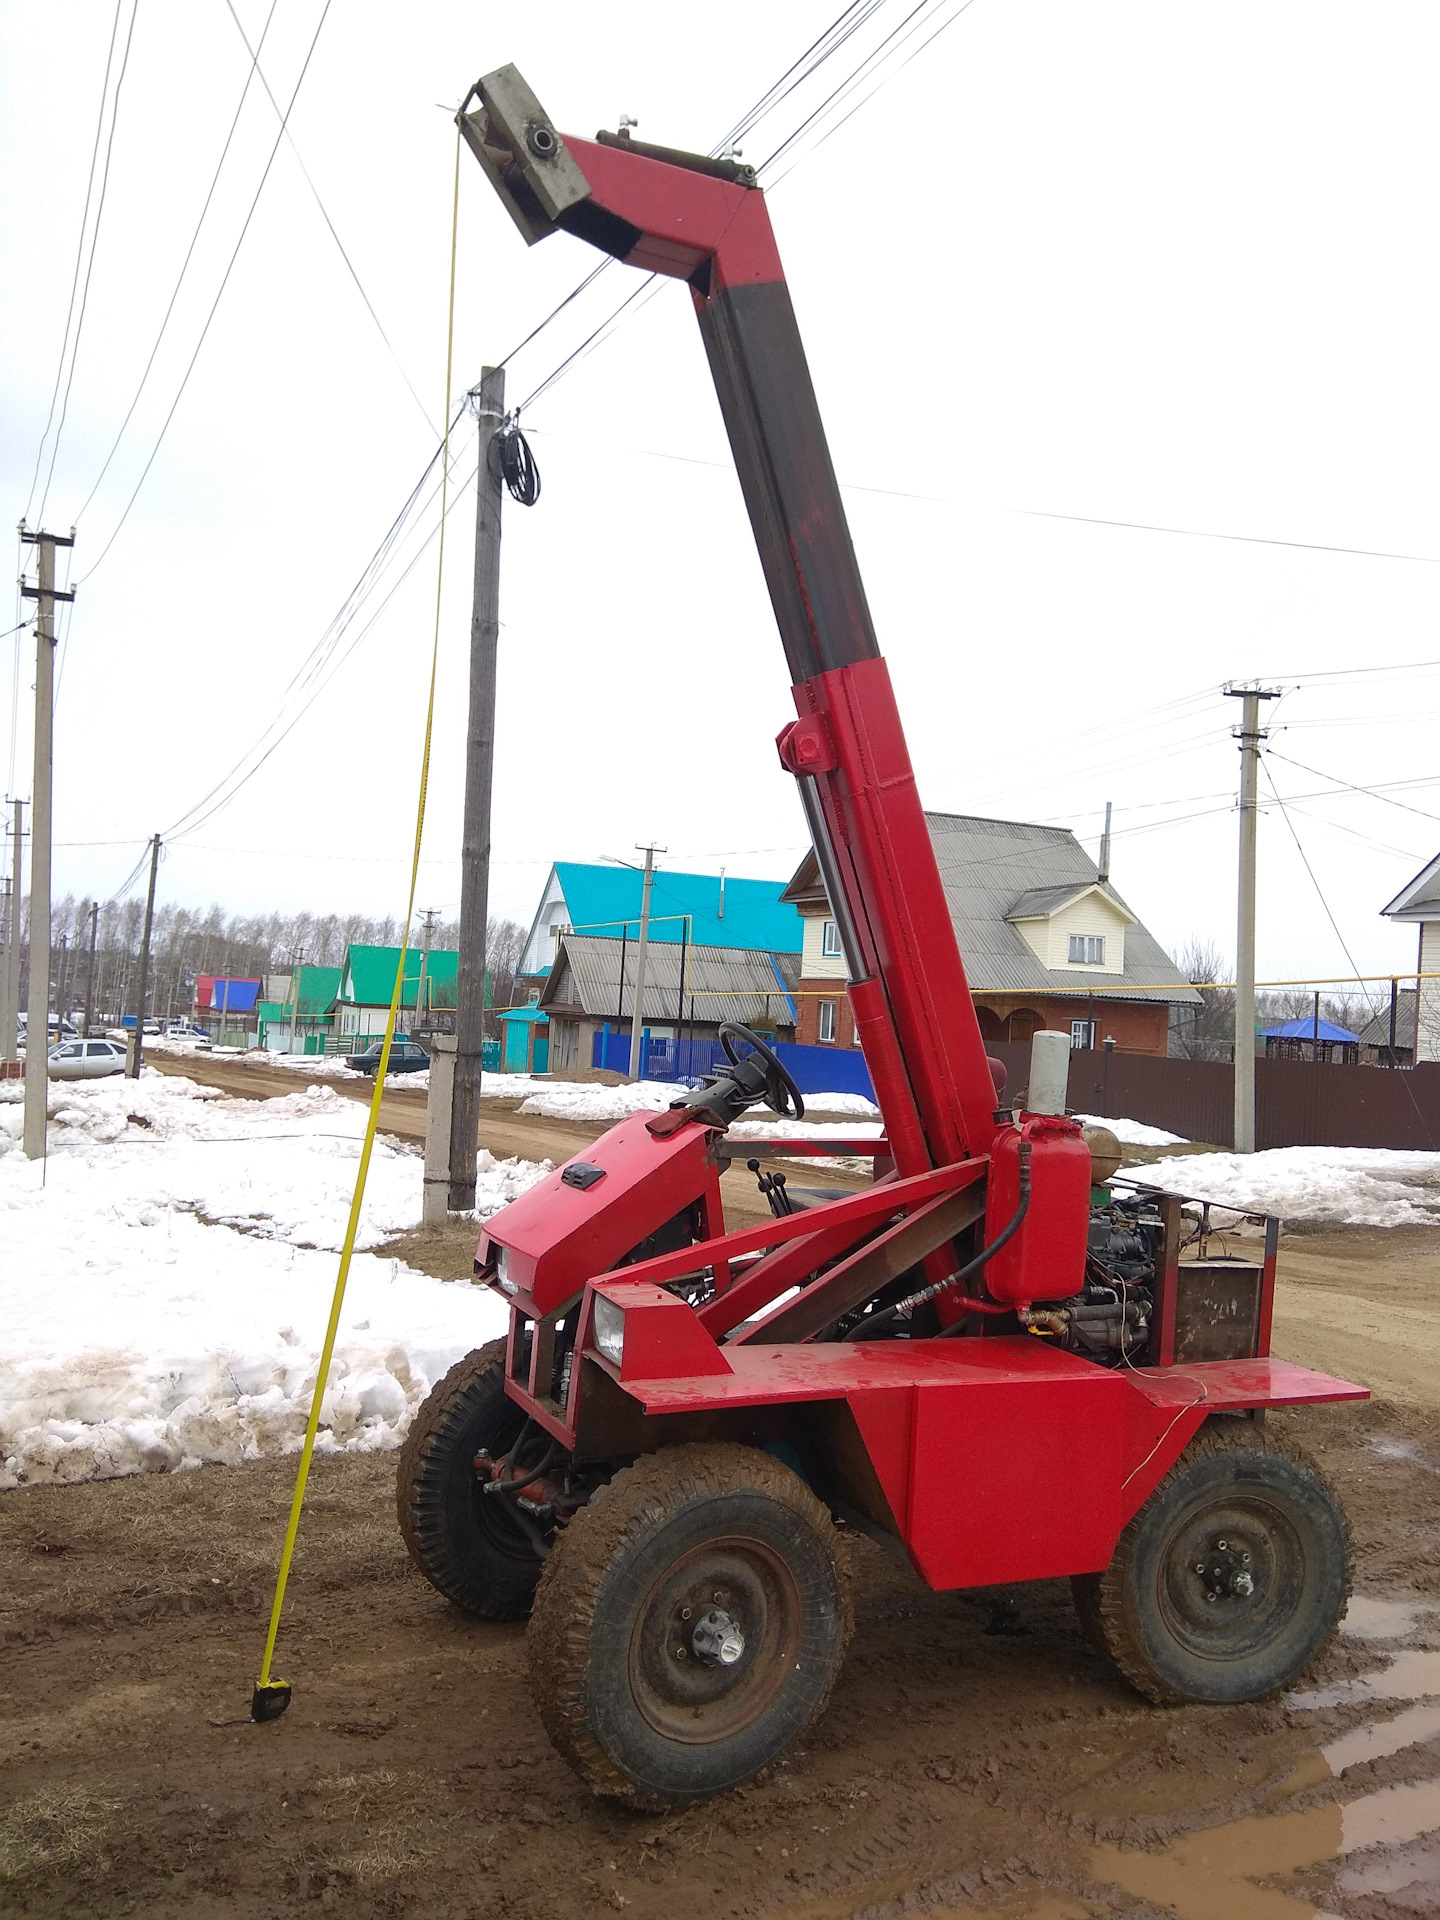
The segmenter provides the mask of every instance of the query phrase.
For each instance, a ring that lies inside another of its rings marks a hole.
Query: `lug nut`
[[[1203,1575],[1205,1571],[1204,1563],[1195,1563],[1195,1572],[1199,1575]]]
[[[677,1659],[683,1659],[687,1657],[687,1648],[682,1644],[675,1647],[674,1652]]]
[[[1217,1541],[1217,1550],[1223,1552],[1227,1550],[1227,1543],[1224,1539]]]
[[[682,1620],[689,1620],[692,1615],[692,1610],[688,1606],[680,1608],[680,1616]]]

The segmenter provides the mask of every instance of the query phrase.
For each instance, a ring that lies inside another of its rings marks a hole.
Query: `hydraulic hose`
[[[867,1339],[875,1328],[957,1286],[962,1286],[970,1277],[984,1268],[1018,1231],[1028,1212],[1031,1194],[1031,1145],[1022,1141],[1019,1148],[1019,1192],[1016,1212],[999,1234],[964,1266],[945,1280],[931,1285],[866,1318],[846,1336],[846,1340]],[[1007,1312],[1011,1309],[998,1303],[973,1300],[962,1294],[962,1302],[969,1310],[987,1313]],[[958,1319],[951,1327],[942,1330],[938,1337],[947,1337],[956,1333],[964,1322]]]

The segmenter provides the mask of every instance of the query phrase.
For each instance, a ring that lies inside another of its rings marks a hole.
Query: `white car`
[[[47,1055],[47,1077],[58,1079],[74,1079],[100,1077],[123,1073],[126,1063],[126,1046],[105,1039],[77,1040],[51,1047]]]

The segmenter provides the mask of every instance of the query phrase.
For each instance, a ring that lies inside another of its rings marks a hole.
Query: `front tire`
[[[397,1518],[412,1559],[433,1585],[456,1605],[485,1619],[521,1620],[529,1613],[542,1564],[533,1533],[518,1522],[504,1497],[483,1497],[473,1459],[482,1450],[496,1458],[506,1453],[521,1433],[525,1415],[504,1391],[506,1342],[503,1338],[465,1356],[434,1387],[418,1411],[400,1455],[397,1476]]]
[[[1198,1436],[1122,1532],[1109,1569],[1071,1582],[1081,1623],[1134,1688],[1157,1704],[1233,1704],[1256,1700],[1290,1684],[1312,1662],[1334,1633],[1349,1597],[1349,1530],[1340,1502],[1314,1463],[1299,1448],[1264,1436],[1230,1434],[1211,1425]]]
[[[776,1758],[823,1709],[842,1661],[850,1623],[841,1545],[826,1510],[793,1472],[755,1447],[698,1443],[666,1449],[619,1473],[569,1524],[545,1564],[527,1637],[532,1687],[544,1723],[557,1748],[593,1790],[657,1809],[699,1800],[741,1784]]]

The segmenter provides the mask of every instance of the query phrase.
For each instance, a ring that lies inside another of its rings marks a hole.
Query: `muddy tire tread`
[[[455,1364],[432,1389],[418,1411],[401,1450],[397,1466],[396,1497],[398,1526],[412,1559],[436,1588],[456,1605],[473,1614],[492,1619],[524,1619],[527,1607],[478,1590],[455,1560],[428,1469],[455,1422],[463,1417],[469,1394],[487,1372],[504,1364],[508,1341],[502,1337],[468,1354]]]
[[[843,1610],[843,1646],[850,1642],[853,1626],[845,1542],[832,1528],[830,1512],[789,1468],[754,1446],[725,1442],[683,1444],[661,1449],[618,1473],[572,1520],[544,1565],[526,1637],[532,1693],[550,1740],[594,1793],[622,1799],[639,1808],[662,1811],[675,1804],[665,1797],[646,1793],[614,1764],[592,1736],[587,1725],[584,1690],[596,1604],[608,1567],[621,1546],[693,1499],[724,1495],[742,1485],[765,1493],[828,1536],[839,1568]],[[811,1713],[811,1724],[824,1712],[842,1661],[837,1660],[827,1685]]]
[[[1343,1529],[1346,1552],[1346,1596],[1350,1592],[1353,1575],[1353,1546],[1348,1517],[1330,1481],[1311,1453],[1292,1438],[1269,1430],[1219,1431],[1208,1422],[1187,1446],[1167,1474],[1122,1530],[1112,1561],[1104,1573],[1073,1578],[1071,1593],[1084,1635],[1107,1656],[1129,1685],[1157,1706],[1194,1705],[1190,1695],[1161,1681],[1139,1645],[1125,1606],[1126,1577],[1130,1557],[1145,1509],[1164,1487],[1200,1457],[1228,1455],[1245,1446],[1288,1457],[1314,1475],[1333,1502]],[[1344,1611],[1343,1606],[1322,1643],[1316,1648],[1308,1665],[1318,1661],[1334,1641]]]

